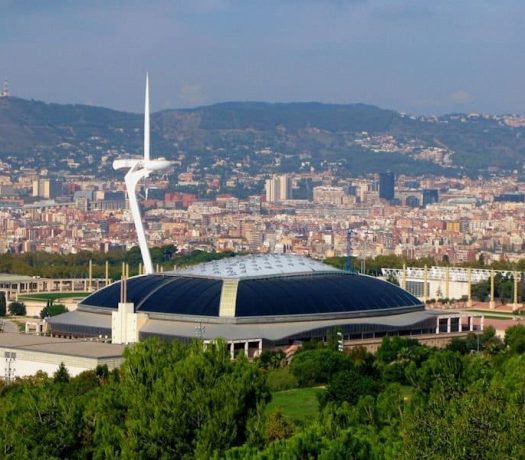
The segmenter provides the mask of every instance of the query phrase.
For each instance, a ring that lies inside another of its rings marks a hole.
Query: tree
[[[388,363],[393,361],[397,359],[399,352],[400,354],[403,350],[421,346],[417,340],[413,339],[404,338],[397,336],[390,337],[386,336],[382,339],[382,343],[377,352],[377,358],[381,361]]]
[[[5,316],[6,314],[6,299],[4,291],[0,292],[0,316]]]
[[[376,383],[371,377],[361,374],[358,369],[354,367],[337,373],[331,378],[325,392],[320,399],[321,404],[325,405],[329,402],[333,402],[340,404],[345,401],[351,405],[355,405],[363,395],[376,395],[378,387]]]
[[[94,447],[94,457],[101,458],[110,456],[126,458],[200,458],[221,457],[221,453],[232,447],[242,445],[264,428],[263,407],[270,397],[263,374],[259,367],[243,357],[232,360],[226,343],[208,344],[206,351],[198,341],[186,347],[179,342],[167,343],[156,339],[139,343],[125,350],[125,361],[118,386],[104,390],[106,399],[89,411],[87,418],[93,429],[93,438],[99,440]]]
[[[310,350],[296,353],[290,365],[291,371],[298,381],[300,386],[312,386],[318,384],[326,384],[334,374],[342,370],[353,367],[352,360],[344,354],[325,348],[322,349]]]
[[[63,362],[61,362],[58,368],[55,372],[53,376],[53,379],[54,383],[67,383],[70,381],[70,377],[69,372]]]
[[[398,278],[391,274],[390,273],[386,280],[388,282],[397,286],[401,286],[399,284]]]
[[[509,348],[511,352],[520,354],[525,352],[525,326],[520,324],[509,327],[506,331],[504,341],[505,345]]]
[[[22,302],[15,301],[10,303],[8,308],[11,315],[20,316],[25,316],[26,314],[26,307],[24,303]]]

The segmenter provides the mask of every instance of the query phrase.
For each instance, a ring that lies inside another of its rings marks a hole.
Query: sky
[[[142,111],[145,72],[150,73],[152,109],[190,107],[226,101],[266,101],[270,102],[313,101],[337,103],[367,103],[404,112],[427,115],[454,112],[525,113],[525,0],[126,0],[0,0],[0,79],[7,77],[13,96],[50,102],[89,104],[136,112]]]

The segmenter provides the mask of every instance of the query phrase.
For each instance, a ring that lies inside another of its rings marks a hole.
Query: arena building
[[[345,340],[359,340],[387,335],[414,335],[461,331],[461,318],[457,315],[445,317],[437,312],[426,311],[422,302],[396,285],[368,276],[345,272],[311,259],[297,256],[272,254],[231,257],[176,271],[137,276],[128,279],[124,294],[122,282],[117,282],[103,288],[84,299],[76,310],[48,319],[48,329],[54,336],[88,337],[111,337],[114,343],[128,343],[155,336],[187,342],[195,338],[213,340],[220,337],[229,341],[233,350],[244,349],[250,356],[265,348],[279,347],[310,339],[324,340],[335,328],[343,333]]]

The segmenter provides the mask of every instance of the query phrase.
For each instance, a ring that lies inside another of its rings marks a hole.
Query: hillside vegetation
[[[525,128],[510,127],[502,117],[451,115],[430,118],[405,116],[394,111],[363,104],[351,104],[231,102],[183,110],[165,110],[152,115],[152,143],[154,151],[170,159],[179,159],[181,170],[196,162],[203,168],[220,173],[213,165],[220,159],[226,168],[245,160],[247,172],[299,171],[308,161],[308,167],[325,168],[330,164],[333,170],[342,174],[360,174],[385,170],[385,165],[397,173],[477,174],[498,171],[521,170],[525,159]],[[83,105],[52,104],[9,97],[0,99],[0,158],[15,166],[32,166],[45,165],[55,171],[71,169],[66,160],[73,159],[77,164],[74,169],[87,173],[112,174],[109,161],[100,163],[102,155],[114,158],[123,153],[140,154],[142,149],[142,115]],[[428,154],[428,149],[441,149],[441,154],[434,158]],[[269,151],[271,155],[253,155],[261,151]]]

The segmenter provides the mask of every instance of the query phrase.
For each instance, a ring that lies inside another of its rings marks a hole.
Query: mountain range
[[[436,117],[412,116],[363,104],[228,102],[190,109],[166,110],[152,114],[152,150],[155,155],[177,160],[180,169],[227,175],[235,168],[251,173],[329,169],[341,174],[363,174],[390,169],[397,173],[418,174],[474,175],[515,171],[521,172],[525,161],[525,120],[516,116],[498,116],[475,114],[452,114]],[[111,174],[111,160],[122,155],[141,154],[143,115],[84,105],[63,105],[3,96],[0,100],[0,159],[12,168],[46,166],[52,171],[74,170],[85,173]]]

